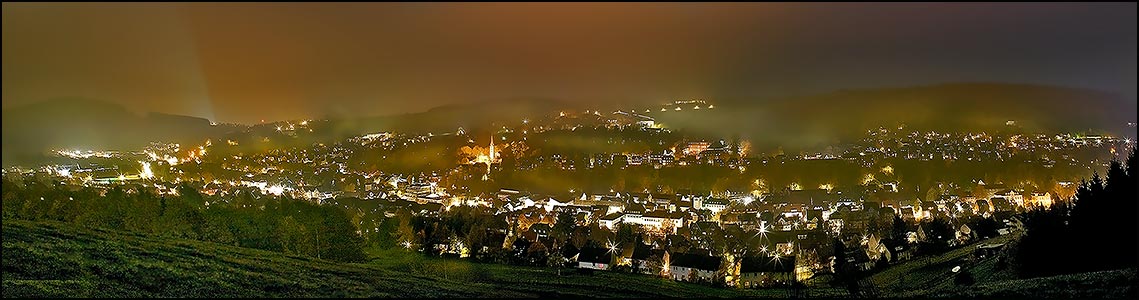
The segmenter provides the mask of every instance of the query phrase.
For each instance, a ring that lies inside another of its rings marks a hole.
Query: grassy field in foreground
[[[967,258],[977,245],[988,243],[992,244],[1009,242],[1015,237],[1010,235],[996,237],[951,250],[938,255],[920,257],[891,266],[870,276],[870,281],[880,288],[882,293],[894,295],[907,293],[917,290],[931,290],[952,285],[953,274],[949,271],[956,266],[961,266],[972,272],[978,283],[990,280],[994,281],[1008,279],[1012,279],[1011,274],[1011,270],[994,271],[989,268],[979,268],[986,263],[979,263],[977,268],[971,268]],[[986,261],[988,266],[992,265],[992,257]]]
[[[3,297],[400,297],[748,297],[785,298],[793,296],[787,289],[731,289],[676,282],[655,277],[607,272],[582,275],[567,269],[559,276],[553,269],[477,263],[465,260],[433,258],[397,250],[378,250],[371,253],[372,260],[366,263],[345,264],[258,250],[187,240],[138,235],[124,232],[82,228],[64,223],[5,220],[3,224]],[[962,297],[1011,298],[1030,297],[1125,298],[1134,296],[1135,269],[1018,280],[991,270],[991,262],[981,262],[971,269],[977,276],[977,284],[967,287],[953,286],[950,277],[942,276],[943,262],[955,263],[960,258],[952,252],[942,257],[931,258],[931,263],[908,262],[890,268],[872,278],[881,283],[879,297]],[[800,297],[845,297],[843,289],[813,287],[801,292]],[[925,281],[918,275],[927,273]]]
[[[372,263],[344,264],[265,251],[180,239],[171,239],[98,229],[87,229],[60,223],[5,220],[3,225],[3,297],[378,297],[547,297],[570,296],[617,297],[725,297],[749,296],[788,297],[786,289],[750,290],[726,289],[677,282],[645,276],[599,272],[592,275],[578,275],[567,269],[560,277],[552,269],[473,263],[468,261],[431,258],[395,250],[377,252]]]
[[[918,290],[898,295],[905,297],[939,297],[1005,299],[1036,298],[1093,299],[1135,299],[1136,270],[1130,269],[1071,274],[1038,278],[1005,280],[979,283],[974,285],[965,287],[949,286],[926,290]]]
[[[485,286],[464,284],[398,272],[362,265],[346,265],[270,252],[187,240],[158,238],[96,229],[84,229],[61,223],[39,223],[5,220],[3,225],[3,297],[308,297],[331,296],[422,297],[463,297],[528,296]]]
[[[892,297],[922,297],[983,298],[1005,299],[1018,298],[1067,298],[1088,299],[1121,298],[1134,299],[1135,295],[1136,270],[1120,270],[1073,274],[1038,278],[1018,279],[1013,269],[1007,267],[998,269],[995,255],[973,263],[968,261],[968,256],[978,244],[991,243],[1005,243],[1012,240],[1015,236],[999,236],[990,239],[952,250],[936,256],[918,258],[892,266],[870,276],[870,280],[879,288],[880,295]],[[970,272],[976,283],[968,286],[955,285],[953,281],[954,275],[951,271],[956,266],[963,266],[962,272]]]

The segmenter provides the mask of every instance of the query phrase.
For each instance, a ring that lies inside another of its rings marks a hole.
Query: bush
[[[954,283],[957,285],[963,285],[967,286],[971,285],[975,283],[974,279],[970,272],[963,270],[954,276]]]

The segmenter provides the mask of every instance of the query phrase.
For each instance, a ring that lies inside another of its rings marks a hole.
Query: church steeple
[[[490,139],[489,151],[489,155],[488,155],[490,163],[491,162],[493,162],[495,158],[495,152],[493,140],[493,134]]]

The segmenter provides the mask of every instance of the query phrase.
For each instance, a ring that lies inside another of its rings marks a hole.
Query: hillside
[[[744,297],[787,298],[793,294],[782,288],[745,290],[708,287],[645,276],[602,272],[586,276],[566,269],[560,277],[552,269],[476,263],[461,260],[430,258],[397,250],[375,251],[370,263],[348,264],[189,240],[152,237],[116,231],[82,228],[62,223],[5,220],[3,228],[3,297],[510,297]],[[1017,280],[992,269],[992,260],[984,261],[969,269],[977,279],[977,284],[966,287],[954,286],[945,270],[962,259],[964,251],[952,251],[946,255],[902,263],[872,276],[880,297],[990,297],[1013,298],[1069,297],[1088,298],[1125,298],[1134,296],[1135,270],[1120,270]],[[798,295],[805,297],[845,297],[846,290],[835,288],[812,287]]]
[[[1092,90],[1051,86],[993,83],[954,83],[928,86],[852,90],[763,101],[724,100],[721,109],[696,112],[652,112],[653,116],[670,127],[722,135],[739,134],[753,139],[757,142],[785,146],[809,146],[857,136],[872,128],[902,124],[914,129],[945,131],[1099,132],[1134,135],[1134,128],[1127,128],[1126,123],[1136,121],[1136,101],[1116,95]],[[1004,124],[1011,119],[1017,122],[1012,128]]]
[[[470,132],[476,132],[482,130],[492,130],[493,126],[514,125],[521,124],[522,119],[554,115],[560,109],[572,108],[573,104],[553,99],[521,98],[465,104],[455,104],[436,107],[424,112],[372,117],[342,117],[332,118],[335,133],[345,133],[349,136],[378,131],[393,131],[415,133],[429,133],[454,132],[459,127],[463,127]]]
[[[999,266],[996,255],[975,261],[970,261],[969,256],[977,245],[1007,243],[1017,237],[1013,235],[1005,235],[996,237],[951,250],[940,255],[918,258],[895,265],[869,276],[868,281],[875,286],[879,295],[909,298],[915,297],[978,298],[1016,299],[1027,298],[1128,299],[1134,299],[1136,270],[1119,270],[1071,274],[1038,278],[1018,279],[1012,268]],[[957,266],[962,266],[962,272],[968,272],[976,280],[974,285],[962,286],[954,284],[954,274],[951,270]]]
[[[61,224],[34,223],[4,220],[3,239],[4,297],[256,297],[375,296],[464,297],[514,294],[507,292],[443,282],[380,269],[337,264],[263,251],[216,245],[186,240],[168,240],[102,230],[85,230]]]
[[[719,109],[694,112],[649,112],[667,127],[707,136],[729,137],[735,135],[752,139],[757,147],[808,147],[860,136],[867,129],[904,123],[912,128],[945,131],[1091,132],[1134,135],[1134,128],[1127,128],[1126,123],[1135,121],[1136,102],[1116,95],[1091,90],[1048,86],[989,83],[959,83],[916,87],[851,90],[798,97],[744,101],[724,99]],[[232,126],[211,126],[208,119],[153,113],[138,115],[117,104],[81,99],[60,99],[3,110],[3,160],[6,165],[43,159],[43,154],[54,148],[113,149],[134,150],[152,141],[198,143],[207,138],[259,139],[273,134],[273,124],[268,124],[248,130]],[[337,140],[366,133],[385,131],[416,133],[452,132],[462,126],[469,132],[480,132],[506,125],[517,125],[524,119],[553,114],[562,109],[581,109],[571,102],[549,99],[527,98],[440,106],[424,112],[372,117],[331,116],[312,139],[304,139],[302,144]],[[1008,120],[1016,120],[1016,127],[1005,126]]]
[[[674,282],[658,278],[601,272],[594,275],[557,275],[550,269],[481,264],[464,261],[425,258],[400,251],[385,251],[374,262],[362,264],[340,264],[322,260],[283,255],[279,253],[234,247],[188,240],[159,238],[114,231],[81,228],[61,223],[5,220],[3,228],[3,297],[386,297],[545,297],[568,296],[607,297],[680,297],[787,296],[785,290],[741,291]]]
[[[210,137],[234,130],[232,126],[211,126],[210,121],[202,118],[158,113],[137,114],[120,105],[100,101],[83,99],[57,99],[3,110],[3,139],[4,164],[41,160],[47,152],[53,149],[118,150],[133,150],[140,149],[152,141],[184,143],[199,143]]]
[[[1135,299],[1136,270],[1113,270],[1096,272],[1062,275],[1038,278],[985,282],[966,287],[948,287],[932,290],[918,290],[911,293],[901,294],[907,297],[997,298],[1002,299],[1042,298],[1091,299]]]

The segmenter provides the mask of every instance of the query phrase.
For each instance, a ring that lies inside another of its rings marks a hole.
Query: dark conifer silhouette
[[[1082,182],[1070,203],[1061,202],[1048,209],[1036,209],[1025,214],[1026,233],[1014,248],[1011,259],[1023,277],[1032,277],[1081,272],[1133,268],[1137,267],[1136,252],[1137,231],[1136,212],[1136,150],[1132,148],[1125,164],[1115,160],[1111,162],[1105,179],[1096,172],[1090,180]]]

